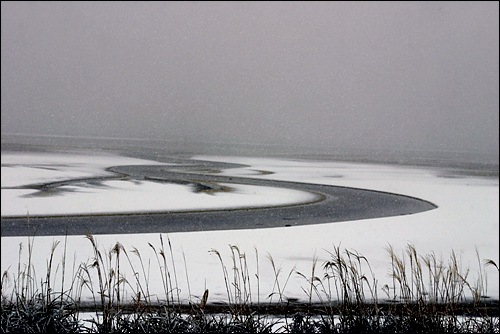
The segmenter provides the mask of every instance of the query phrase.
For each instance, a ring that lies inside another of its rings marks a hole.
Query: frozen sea
[[[160,237],[170,242],[168,262],[175,267],[179,299],[197,301],[206,289],[210,291],[209,302],[226,302],[227,294],[220,258],[212,250],[217,250],[232,276],[232,255],[236,245],[247,262],[253,301],[266,301],[275,289],[276,268],[279,268],[278,280],[286,298],[307,301],[308,282],[298,272],[310,275],[314,261],[318,263],[318,272],[336,246],[358,252],[368,259],[373,274],[379,288],[391,283],[389,272],[391,263],[387,250],[389,245],[402,256],[406,246],[412,244],[421,255],[433,254],[447,262],[452,251],[457,255],[463,268],[470,268],[469,279],[474,283],[480,273],[488,278],[484,294],[493,299],[499,299],[499,273],[495,267],[482,265],[487,258],[499,264],[499,195],[498,156],[488,160],[473,154],[459,156],[452,152],[438,156],[426,153],[401,155],[394,152],[382,156],[375,153],[332,151],[327,152],[300,150],[301,154],[275,147],[260,148],[250,145],[208,145],[154,142],[135,140],[16,136],[2,135],[2,181],[1,216],[32,215],[78,214],[150,210],[199,210],[291,204],[308,200],[308,193],[264,187],[239,187],[236,192],[211,194],[197,193],[185,185],[161,185],[149,182],[136,183],[124,180],[109,181],[99,188],[73,184],[66,192],[44,196],[30,196],[30,191],[14,188],[22,185],[108,175],[107,167],[120,165],[165,164],[165,157],[175,156],[192,159],[238,163],[246,166],[221,170],[222,175],[333,185],[383,191],[415,197],[434,203],[438,209],[410,215],[324,224],[263,229],[231,230],[171,233]],[[45,273],[52,245],[59,241],[53,257],[59,268],[54,275],[54,285],[59,284],[63,259],[74,268],[81,263],[88,263],[94,255],[90,242],[84,235],[62,236],[1,237],[1,271],[9,273],[11,287],[19,262],[26,264],[29,239],[33,242],[32,263],[37,273]],[[99,248],[105,255],[119,242],[130,254],[137,251],[146,262],[146,269],[137,276],[139,280],[148,281],[149,293],[161,299],[164,291],[155,253],[161,246],[159,233],[144,234],[110,234],[94,236]],[[124,266],[121,273],[129,281],[135,280],[134,271]],[[140,268],[140,257],[131,255],[133,268]],[[70,284],[74,269],[66,271],[66,284]],[[83,291],[84,298],[91,298],[90,291]],[[20,243],[24,249],[19,256]]]

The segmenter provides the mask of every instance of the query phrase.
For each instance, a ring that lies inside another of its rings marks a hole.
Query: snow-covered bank
[[[487,258],[499,263],[499,178],[467,177],[441,177],[441,171],[430,168],[404,167],[399,166],[305,161],[296,160],[198,156],[197,159],[224,161],[247,164],[251,167],[223,171],[225,175],[244,176],[330,184],[394,192],[428,200],[438,205],[437,209],[413,215],[327,224],[268,229],[175,233],[162,236],[167,250],[166,239],[171,241],[172,255],[168,249],[168,260],[172,257],[176,266],[181,299],[189,299],[189,290],[191,295],[200,297],[207,287],[210,291],[209,302],[222,301],[227,299],[223,273],[218,257],[211,250],[219,251],[229,271],[233,267],[230,245],[236,245],[240,251],[245,253],[250,274],[253,300],[266,301],[270,292],[274,291],[275,275],[268,256],[272,256],[275,266],[281,270],[278,278],[283,288],[288,274],[292,273],[284,289],[284,295],[290,298],[308,299],[301,287],[307,287],[307,282],[291,270],[295,269],[310,276],[313,259],[317,258],[320,265],[329,258],[328,252],[337,246],[354,250],[366,256],[380,287],[392,280],[388,275],[390,261],[386,248],[390,244],[400,255],[408,243],[413,244],[421,255],[433,253],[447,261],[451,251],[455,251],[464,268],[471,268],[470,277],[473,283],[478,269],[477,249],[481,259]],[[134,235],[101,235],[94,237],[99,247],[107,253],[118,241],[129,253],[135,247],[143,259],[150,260],[147,270],[150,293],[162,298],[163,288],[154,251],[149,242],[158,251],[161,247],[159,234],[138,234]],[[44,275],[53,241],[62,241],[56,250],[55,259],[62,259],[65,237],[35,237],[34,242],[35,257],[32,261],[38,275]],[[71,264],[89,260],[93,256],[91,244],[84,236],[67,236],[66,261]],[[2,237],[2,272],[17,268],[19,244],[28,242],[27,237]],[[485,267],[488,278],[488,296],[499,299],[498,272],[492,267]],[[134,274],[124,266],[121,272],[132,282]],[[140,266],[138,257],[130,255],[136,269]],[[108,165],[119,165],[117,158]],[[85,207],[86,203],[80,201],[81,206]],[[26,250],[22,261],[26,261]],[[140,280],[145,279],[141,271]]]
[[[89,159],[86,155],[70,154],[31,153],[2,153],[2,181],[1,212],[2,216],[47,216],[71,214],[90,214],[179,211],[243,208],[258,206],[276,206],[314,201],[317,196],[306,192],[281,188],[234,184],[220,184],[228,191],[210,192],[194,192],[189,185],[172,184],[141,180],[106,180],[96,183],[82,182],[58,187],[57,191],[41,192],[35,189],[18,189],[6,188],[38,183],[114,175],[104,169],[112,165],[160,164],[158,162],[110,155],[98,155]]]

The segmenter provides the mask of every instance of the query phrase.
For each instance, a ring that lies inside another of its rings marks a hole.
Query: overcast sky
[[[298,145],[450,151],[471,151],[498,154],[499,138],[499,2],[123,2],[25,2],[1,1],[1,131],[5,133],[148,138],[191,141]]]

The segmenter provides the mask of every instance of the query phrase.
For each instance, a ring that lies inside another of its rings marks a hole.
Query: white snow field
[[[313,264],[317,258],[316,276],[323,277],[322,266],[336,246],[358,252],[367,258],[379,289],[393,281],[390,275],[391,262],[386,248],[390,245],[401,256],[407,245],[412,244],[420,255],[434,254],[447,264],[453,250],[464,269],[470,268],[468,279],[473,284],[481,273],[487,277],[487,290],[484,295],[499,299],[499,272],[492,266],[482,266],[486,258],[499,264],[499,177],[465,176],[446,174],[440,169],[389,165],[264,158],[197,156],[193,159],[243,163],[251,167],[223,170],[224,175],[327,184],[385,191],[421,198],[437,205],[437,209],[412,215],[292,227],[222,231],[172,233],[162,236],[169,270],[178,288],[175,292],[182,301],[198,301],[205,289],[209,289],[209,302],[224,302],[228,299],[223,270],[218,257],[212,250],[219,251],[231,282],[234,276],[232,255],[237,246],[248,266],[249,287],[253,302],[278,301],[276,286],[276,276],[283,297],[307,301],[308,282],[297,271],[310,278]],[[123,180],[106,181],[105,187],[69,189],[67,193],[46,197],[24,197],[25,192],[4,187],[81,177],[109,175],[104,169],[110,166],[137,164],[158,164],[158,162],[106,154],[87,153],[53,154],[2,152],[2,215],[48,214],[110,212],[125,210],[182,210],[264,205],[308,201],[308,193],[262,187],[238,186],[236,192],[211,195],[193,193],[187,185],[173,187],[145,182],[136,184]],[[7,286],[12,287],[20,259],[22,268],[28,263],[28,241],[33,243],[31,263],[39,279],[45,277],[52,246],[56,242],[60,242],[55,251],[52,277],[54,290],[60,290],[62,263],[65,258],[66,274],[64,289],[68,289],[79,263],[91,263],[94,254],[90,241],[83,236],[20,237],[1,237],[1,270],[9,272]],[[161,248],[160,234],[95,235],[94,240],[104,256],[119,242],[129,254],[133,270],[124,259],[119,272],[135,287],[137,279],[148,288],[153,300],[164,299],[165,294],[160,272],[163,262],[159,264],[156,256]],[[81,297],[91,299],[92,293],[84,288]],[[124,293],[129,299],[133,291],[125,289]],[[371,272],[366,268],[367,279],[372,280]],[[146,201],[138,201],[137,197],[145,197]],[[24,248],[19,256],[20,243]],[[378,298],[385,298],[381,290]],[[144,271],[139,263],[142,258]]]
[[[48,216],[70,214],[88,214],[121,213],[223,209],[252,207],[258,205],[273,206],[314,201],[317,197],[307,192],[271,187],[262,187],[249,185],[219,184],[231,189],[231,191],[213,193],[193,192],[190,186],[186,185],[161,183],[144,180],[106,180],[93,187],[85,183],[61,186],[57,194],[34,196],[39,190],[33,189],[2,189],[1,204],[1,216]],[[68,155],[66,162],[61,155],[40,154],[32,155],[3,153],[2,160],[7,166],[2,166],[2,187],[14,187],[23,185],[97,176],[114,175],[110,172],[106,172],[105,168],[115,165],[160,164],[156,162],[115,156],[98,156],[87,164],[89,168],[85,169],[86,156]]]

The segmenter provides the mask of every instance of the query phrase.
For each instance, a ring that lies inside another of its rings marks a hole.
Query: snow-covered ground
[[[262,229],[177,233],[162,236],[171,274],[175,263],[175,275],[181,300],[196,299],[209,289],[209,302],[226,301],[227,297],[224,275],[218,256],[210,250],[219,250],[231,280],[234,276],[231,244],[237,246],[248,263],[249,284],[254,301],[267,301],[270,293],[275,291],[275,274],[269,256],[279,272],[278,281],[286,297],[307,300],[308,282],[294,271],[310,276],[314,258],[318,259],[317,276],[322,277],[321,266],[335,246],[357,251],[368,259],[379,288],[390,281],[389,272],[391,263],[386,248],[390,244],[401,256],[408,244],[413,245],[421,255],[433,253],[447,263],[452,250],[458,256],[464,269],[470,268],[469,280],[474,284],[479,268],[476,250],[481,260],[490,259],[499,264],[499,177],[462,176],[447,174],[438,169],[387,165],[259,158],[198,156],[194,159],[241,163],[251,166],[224,170],[225,175],[317,183],[387,191],[425,199],[437,205],[437,209],[413,215],[304,226]],[[51,197],[26,197],[12,189],[2,189],[2,216],[37,212],[41,214],[86,212],[95,205],[93,199],[98,199],[100,211],[114,212],[131,208],[152,210],[199,209],[210,207],[266,205],[279,198],[280,203],[307,200],[307,194],[280,189],[238,187],[236,192],[211,195],[193,193],[187,186],[172,187],[146,182],[115,181],[106,181],[106,187],[80,188]],[[2,151],[2,187],[100,175],[109,175],[104,168],[115,165],[152,164],[157,162],[103,154],[44,154],[34,153],[12,154]],[[149,294],[163,298],[164,292],[155,252],[161,248],[160,235],[156,234],[98,235],[94,237],[103,254],[108,254],[118,241],[128,253],[140,280],[148,279]],[[80,262],[90,262],[93,252],[90,242],[83,236],[34,237],[32,263],[39,277],[44,277],[53,242],[61,241],[55,252],[53,268],[59,265],[57,275],[61,275],[61,261],[66,247],[66,274],[71,277]],[[19,243],[24,245],[21,262],[27,263],[27,237],[2,237],[1,271],[8,270],[11,284],[18,267]],[[488,279],[487,296],[499,299],[499,272],[493,267],[487,265],[484,269]],[[123,261],[120,271],[133,286],[135,277]],[[132,254],[134,249],[140,254],[145,266],[144,275],[137,255]],[[146,203],[137,201],[137,196],[147,196],[148,208],[142,206]],[[195,196],[209,196],[197,201]],[[71,281],[68,277],[65,284],[67,289]],[[90,297],[90,293],[84,290],[84,297]],[[163,196],[152,197],[151,192]],[[163,197],[169,200],[156,200]],[[279,298],[273,295],[274,302]]]
[[[102,180],[96,185],[90,185],[86,182],[77,183],[58,187],[58,192],[41,192],[36,189],[2,189],[1,204],[1,216],[32,216],[78,214],[125,213],[142,212],[177,211],[242,208],[263,205],[271,206],[314,201],[317,197],[307,192],[271,187],[231,184],[219,184],[229,190],[212,193],[193,192],[189,185],[172,184],[141,180]],[[86,156],[73,154],[68,156],[66,161],[62,155],[36,154],[2,153],[2,187],[15,187],[31,184],[97,176],[109,176],[114,174],[104,169],[113,165],[160,164],[151,161],[115,156],[98,156],[90,161],[86,170],[85,167]]]

